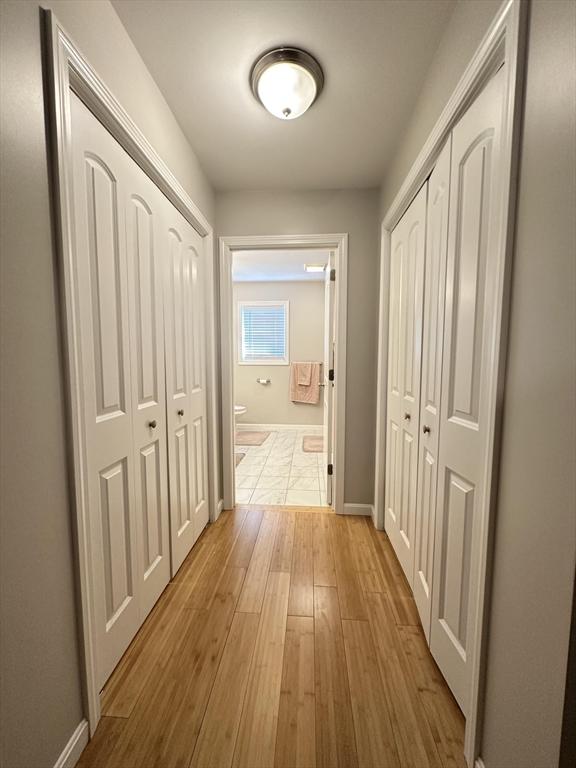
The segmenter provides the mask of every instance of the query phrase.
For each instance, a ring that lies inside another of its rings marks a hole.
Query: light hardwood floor
[[[206,529],[172,583],[168,586],[111,677],[102,696],[102,721],[78,764],[80,768],[229,768],[365,767],[389,768],[464,768],[463,745],[464,720],[428,650],[409,588],[385,534],[375,531],[368,518],[336,516],[325,508],[238,506]]]

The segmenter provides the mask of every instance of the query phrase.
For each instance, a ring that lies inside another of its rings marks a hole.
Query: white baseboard
[[[344,514],[351,515],[370,516],[373,520],[373,505],[368,504],[344,503]]]
[[[82,752],[88,743],[89,739],[89,729],[88,722],[85,718],[79,724],[54,765],[54,768],[74,768],[79,759]]]
[[[302,425],[292,424],[255,424],[244,422],[236,423],[236,429],[240,431],[243,430],[260,430],[264,431],[287,430],[312,430],[316,429],[323,430],[323,424],[306,424]]]

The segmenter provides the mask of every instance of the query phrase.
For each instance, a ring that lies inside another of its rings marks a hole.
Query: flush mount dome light
[[[271,114],[283,120],[290,120],[301,116],[314,102],[322,90],[324,78],[321,66],[309,53],[297,48],[283,47],[268,52],[260,57],[253,66],[250,78],[251,87],[254,95]]]

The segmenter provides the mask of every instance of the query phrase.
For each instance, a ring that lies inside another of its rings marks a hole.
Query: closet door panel
[[[191,462],[192,453],[190,439],[192,417],[191,406],[191,356],[192,352],[190,314],[192,299],[191,294],[190,265],[179,221],[166,229],[166,224],[174,214],[165,210],[165,239],[167,243],[166,282],[166,359],[167,419],[169,455],[170,497],[171,522],[170,531],[172,558],[172,576],[177,571],[195,541],[193,517]]]
[[[125,329],[126,312],[125,279],[122,246],[123,235],[119,227],[122,220],[118,197],[118,181],[100,157],[91,155],[85,157],[86,186],[87,190],[86,202],[87,222],[89,237],[90,283],[91,287],[96,395],[96,417],[99,422],[121,418],[126,414],[127,396],[127,367]]]
[[[409,583],[413,584],[416,517],[417,466],[422,330],[422,305],[425,247],[427,185],[425,183],[391,235],[391,275],[390,292],[387,433],[386,530]]]
[[[128,228],[129,253],[132,259],[132,272],[134,296],[134,348],[137,389],[137,407],[141,409],[160,402],[159,385],[160,381],[159,372],[159,342],[157,330],[157,318],[161,315],[162,305],[158,306],[157,289],[157,274],[154,235],[155,222],[153,213],[145,200],[138,195],[132,194],[129,201]]]
[[[128,489],[126,461],[125,458],[100,472],[100,506],[103,537],[103,559],[105,586],[105,600],[106,608],[105,617],[107,628],[115,623],[127,608],[133,597],[133,571],[131,567],[130,548],[131,541],[130,504]]]
[[[190,226],[188,236],[190,241],[189,252],[191,275],[192,304],[190,317],[191,321],[192,357],[192,396],[194,464],[194,518],[195,538],[197,538],[208,522],[209,516],[208,492],[206,404],[207,400],[206,385],[206,367],[205,326],[204,322],[205,310],[205,294],[203,260],[203,240]]]
[[[174,454],[175,490],[176,494],[175,503],[175,512],[176,516],[175,533],[179,539],[189,533],[192,520],[192,511],[189,465],[189,458],[190,454],[188,425],[186,424],[177,428],[174,434]]]
[[[169,465],[170,479],[172,574],[176,572],[208,521],[207,478],[207,453],[203,284],[202,253],[202,239],[181,215],[166,200],[164,214],[167,248],[166,279],[166,352],[167,420],[169,435]]]
[[[434,541],[437,483],[437,462],[439,439],[439,424],[444,324],[446,263],[448,230],[451,142],[451,137],[441,153],[429,180],[428,193],[425,278],[424,283],[424,310],[422,356],[422,381],[420,397],[420,434],[418,458],[418,485],[416,511],[416,547],[413,592],[425,634],[429,640],[433,575]]]
[[[139,577],[142,585],[140,604],[142,622],[170,579],[168,479],[167,475],[163,309],[163,298],[160,212],[163,198],[159,191],[135,163],[127,158],[126,175],[129,192],[127,203],[126,230],[130,299],[132,388],[134,449],[136,453],[135,472],[135,496],[139,525],[138,531],[141,556]]]
[[[438,470],[438,494],[435,537],[434,585],[430,645],[433,654],[465,715],[468,710],[470,686],[470,640],[475,634],[477,586],[471,578],[479,548],[481,518],[479,507],[484,506],[484,485],[487,474],[486,458],[489,439],[487,397],[494,374],[493,352],[497,318],[495,300],[497,268],[493,244],[499,225],[498,187],[499,150],[503,84],[502,68],[491,80],[454,129],[452,144],[450,215],[447,265],[445,326]]]
[[[163,510],[168,511],[161,492],[162,450],[158,440],[140,448],[140,465],[141,499],[143,524],[144,551],[143,566],[145,580],[149,578],[153,572],[159,565],[160,560],[167,554],[164,540]]]
[[[139,627],[139,589],[140,553],[138,549],[138,526],[134,486],[134,458],[132,430],[132,395],[131,386],[129,300],[125,230],[125,204],[124,154],[108,133],[76,96],[71,95],[76,250],[75,273],[77,292],[75,301],[80,337],[80,364],[83,375],[83,418],[85,433],[86,486],[92,552],[98,684],[103,685]]]
[[[397,531],[399,527],[399,521],[401,497],[400,493],[401,471],[401,396],[400,392],[401,384],[401,295],[404,241],[401,221],[392,234],[391,245],[389,338],[387,417],[385,508],[385,526],[389,536],[392,530]]]
[[[399,463],[398,458],[400,447],[400,439],[399,437],[400,429],[392,417],[388,420],[387,443],[387,460],[386,475],[387,479],[386,488],[386,506],[387,528],[388,532],[393,527],[399,527],[398,517],[398,513],[400,501],[399,488]]]

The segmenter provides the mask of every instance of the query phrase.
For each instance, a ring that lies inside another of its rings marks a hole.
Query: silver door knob
[[[157,424],[157,422],[156,420],[152,420],[148,422],[148,427],[152,428],[152,429],[156,428]]]
[[[184,409],[180,409],[177,411],[177,415],[180,416],[184,416]]]
[[[404,420],[408,420],[408,422],[411,418],[411,414],[407,412],[405,412],[404,415]]]
[[[431,430],[431,429],[428,425],[424,425],[423,428],[423,433],[426,434],[430,434]]]

